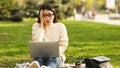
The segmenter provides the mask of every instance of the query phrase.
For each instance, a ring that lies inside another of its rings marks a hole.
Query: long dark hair
[[[51,4],[47,3],[46,3],[42,5],[39,11],[38,18],[38,23],[40,23],[40,11],[43,10],[44,11],[46,9],[52,11],[54,14],[54,18],[53,23],[57,23],[57,16],[54,8]]]

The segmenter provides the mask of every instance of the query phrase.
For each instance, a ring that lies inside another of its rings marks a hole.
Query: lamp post
[[[85,4],[86,0],[82,0],[82,5],[81,12],[83,13],[85,10]]]
[[[118,13],[118,9],[119,5],[118,6],[119,0],[115,0],[116,4],[115,2],[116,6],[116,13]]]

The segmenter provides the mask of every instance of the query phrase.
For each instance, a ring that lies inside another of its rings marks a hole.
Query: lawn
[[[87,57],[89,58],[97,56],[103,55],[107,57],[111,58],[111,61],[110,61],[115,68],[120,67],[120,57],[119,59],[120,53],[120,30],[120,26],[110,25],[97,22],[98,23],[93,22],[81,21],[71,21],[63,20],[59,22],[61,22],[65,24],[66,25],[69,37],[69,45],[65,53],[65,54],[67,58],[66,63],[73,63],[77,61],[83,61],[83,59]],[[19,23],[15,22],[15,23],[8,21],[0,21],[0,68],[13,68],[15,64],[16,63],[31,62],[31,59],[29,55],[28,42],[30,39],[31,41],[31,28],[33,23],[37,21],[34,19],[27,19],[24,21]]]

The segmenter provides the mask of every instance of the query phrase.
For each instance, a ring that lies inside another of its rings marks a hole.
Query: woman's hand
[[[43,10],[41,10],[40,13],[40,27],[43,28],[44,28],[44,24],[43,15]]]

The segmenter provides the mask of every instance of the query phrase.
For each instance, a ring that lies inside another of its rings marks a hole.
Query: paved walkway
[[[78,13],[75,17],[75,20],[79,20],[92,21],[104,23],[109,24],[115,25],[119,25],[120,27],[120,19],[118,20],[119,19],[113,20],[109,19],[109,16],[107,14],[105,15],[106,14],[102,15],[98,14],[100,15],[97,14],[95,18],[96,19],[86,19],[81,16],[83,15],[78,15]],[[71,19],[72,19],[72,18],[71,17]]]
[[[107,24],[120,25],[120,20],[116,19],[117,20],[109,19],[109,16],[107,15],[97,15],[94,21],[102,22]]]

